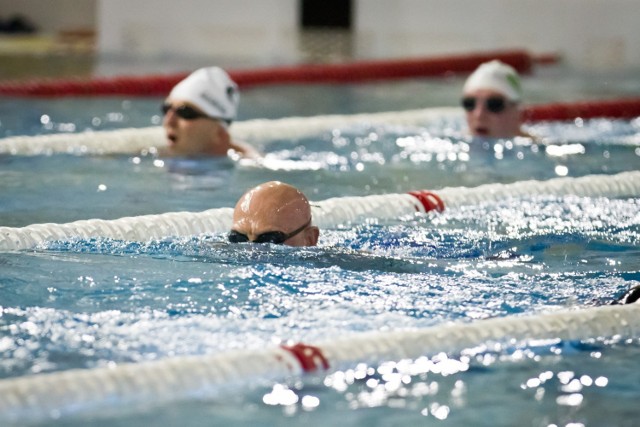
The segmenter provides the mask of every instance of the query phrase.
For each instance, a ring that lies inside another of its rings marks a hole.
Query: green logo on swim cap
[[[507,73],[506,78],[508,82],[517,93],[520,94],[522,93],[520,82],[520,80],[517,75],[513,74],[508,74]]]

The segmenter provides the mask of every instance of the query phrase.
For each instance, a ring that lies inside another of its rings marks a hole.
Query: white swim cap
[[[187,101],[195,105],[208,115],[212,117],[221,119],[230,122],[236,118],[239,101],[239,95],[238,86],[231,79],[225,71],[218,67],[209,67],[199,69],[195,71],[175,86],[169,94],[169,98]]]
[[[469,76],[464,85],[463,92],[468,93],[478,90],[483,89],[495,90],[503,95],[511,101],[520,101],[522,94],[520,79],[517,72],[510,66],[498,60],[494,60],[482,64]]]

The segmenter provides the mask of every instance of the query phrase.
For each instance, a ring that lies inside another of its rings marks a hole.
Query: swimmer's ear
[[[222,125],[218,125],[220,126],[216,126],[216,131],[218,135],[218,139],[226,146],[230,145],[231,143],[231,137],[227,129]]]
[[[316,226],[310,226],[306,231],[305,237],[306,239],[306,246],[316,246],[319,238],[319,228]]]

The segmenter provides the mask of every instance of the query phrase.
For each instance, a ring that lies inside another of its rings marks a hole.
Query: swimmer
[[[160,156],[183,157],[220,157],[234,154],[240,157],[258,157],[259,155],[255,149],[247,144],[232,140],[228,128],[236,118],[239,101],[239,93],[238,88],[225,71],[218,67],[208,67],[197,70],[176,85],[162,104],[163,120],[163,127],[165,131],[167,146],[159,150]]]
[[[470,134],[474,137],[495,138],[511,138],[517,136],[532,137],[521,130],[522,120],[522,112],[520,104],[522,96],[521,84],[518,74],[512,67],[497,60],[493,60],[482,64],[469,76],[464,85],[461,103],[466,113],[466,119]]]
[[[243,242],[282,244],[290,246],[316,246],[319,235],[319,229],[312,224],[311,208],[305,195],[295,187],[278,181],[270,181],[257,186],[249,190],[238,200],[233,213],[233,225],[227,239],[232,243],[245,243]]]
[[[639,300],[640,300],[640,285],[632,287],[626,294],[614,301],[612,304],[627,304],[634,303]]]

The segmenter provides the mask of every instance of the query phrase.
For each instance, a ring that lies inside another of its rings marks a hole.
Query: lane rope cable
[[[241,70],[228,70],[231,77],[242,88],[275,84],[355,83],[378,80],[397,79],[415,77],[444,77],[456,74],[469,74],[483,62],[497,59],[514,67],[519,73],[526,74],[530,72],[534,63],[545,64],[555,61],[552,55],[533,55],[524,50],[504,50],[441,56],[395,59],[365,60],[342,63],[293,65]],[[25,81],[0,81],[0,94],[12,96],[36,96],[45,97],[122,95],[133,96],[166,96],[175,85],[189,74],[184,72],[175,74],[157,75],[59,79],[33,79]]]
[[[592,175],[576,178],[568,177],[539,181],[535,180],[521,181],[509,184],[487,184],[472,188],[462,187],[415,191],[404,193],[363,196],[338,197],[312,203],[313,223],[322,229],[336,228],[341,225],[360,224],[370,218],[385,220],[432,211],[439,211],[464,205],[471,205],[512,198],[539,195],[574,195],[582,197],[601,197],[616,198],[640,196],[640,171],[632,171],[611,175]],[[15,251],[35,248],[40,244],[48,241],[67,240],[73,238],[110,238],[129,241],[145,241],[170,237],[190,236],[205,233],[223,233],[231,228],[233,208],[217,208],[199,212],[171,212],[162,214],[120,218],[112,220],[90,219],[61,224],[50,223],[29,225],[24,227],[0,227],[0,251]]]
[[[412,126],[443,125],[459,123],[464,119],[462,109],[458,107],[440,107],[399,111],[344,115],[324,115],[309,117],[290,117],[278,119],[256,119],[237,122],[230,127],[232,138],[254,144],[281,139],[293,140],[316,135],[324,132],[356,125]],[[64,153],[75,154],[94,154],[105,155],[126,154],[133,155],[151,151],[166,144],[162,126],[141,127],[104,131],[89,131],[77,133],[61,133],[30,136],[13,136],[0,139],[0,154],[23,155],[34,155]],[[640,118],[640,97],[619,99],[531,105],[524,108],[524,117],[528,122],[547,121],[566,121],[578,118],[587,119],[601,117],[624,119]]]
[[[484,345],[494,349],[496,345],[512,347],[526,345],[533,340],[584,340],[596,338],[636,338],[640,332],[640,304],[595,307],[520,317],[512,316],[477,321],[470,323],[452,323],[423,329],[362,333],[313,345],[299,344],[261,350],[237,351],[211,355],[167,358],[158,361],[126,364],[94,369],[76,369],[0,380],[0,420],[17,421],[31,420],[35,421],[110,408],[121,410],[123,405],[148,404],[155,405],[192,398],[218,399],[256,384],[281,382],[303,374],[320,374],[335,370],[355,368],[356,364],[365,363],[374,366],[385,361],[419,358],[444,352],[449,354]]]

